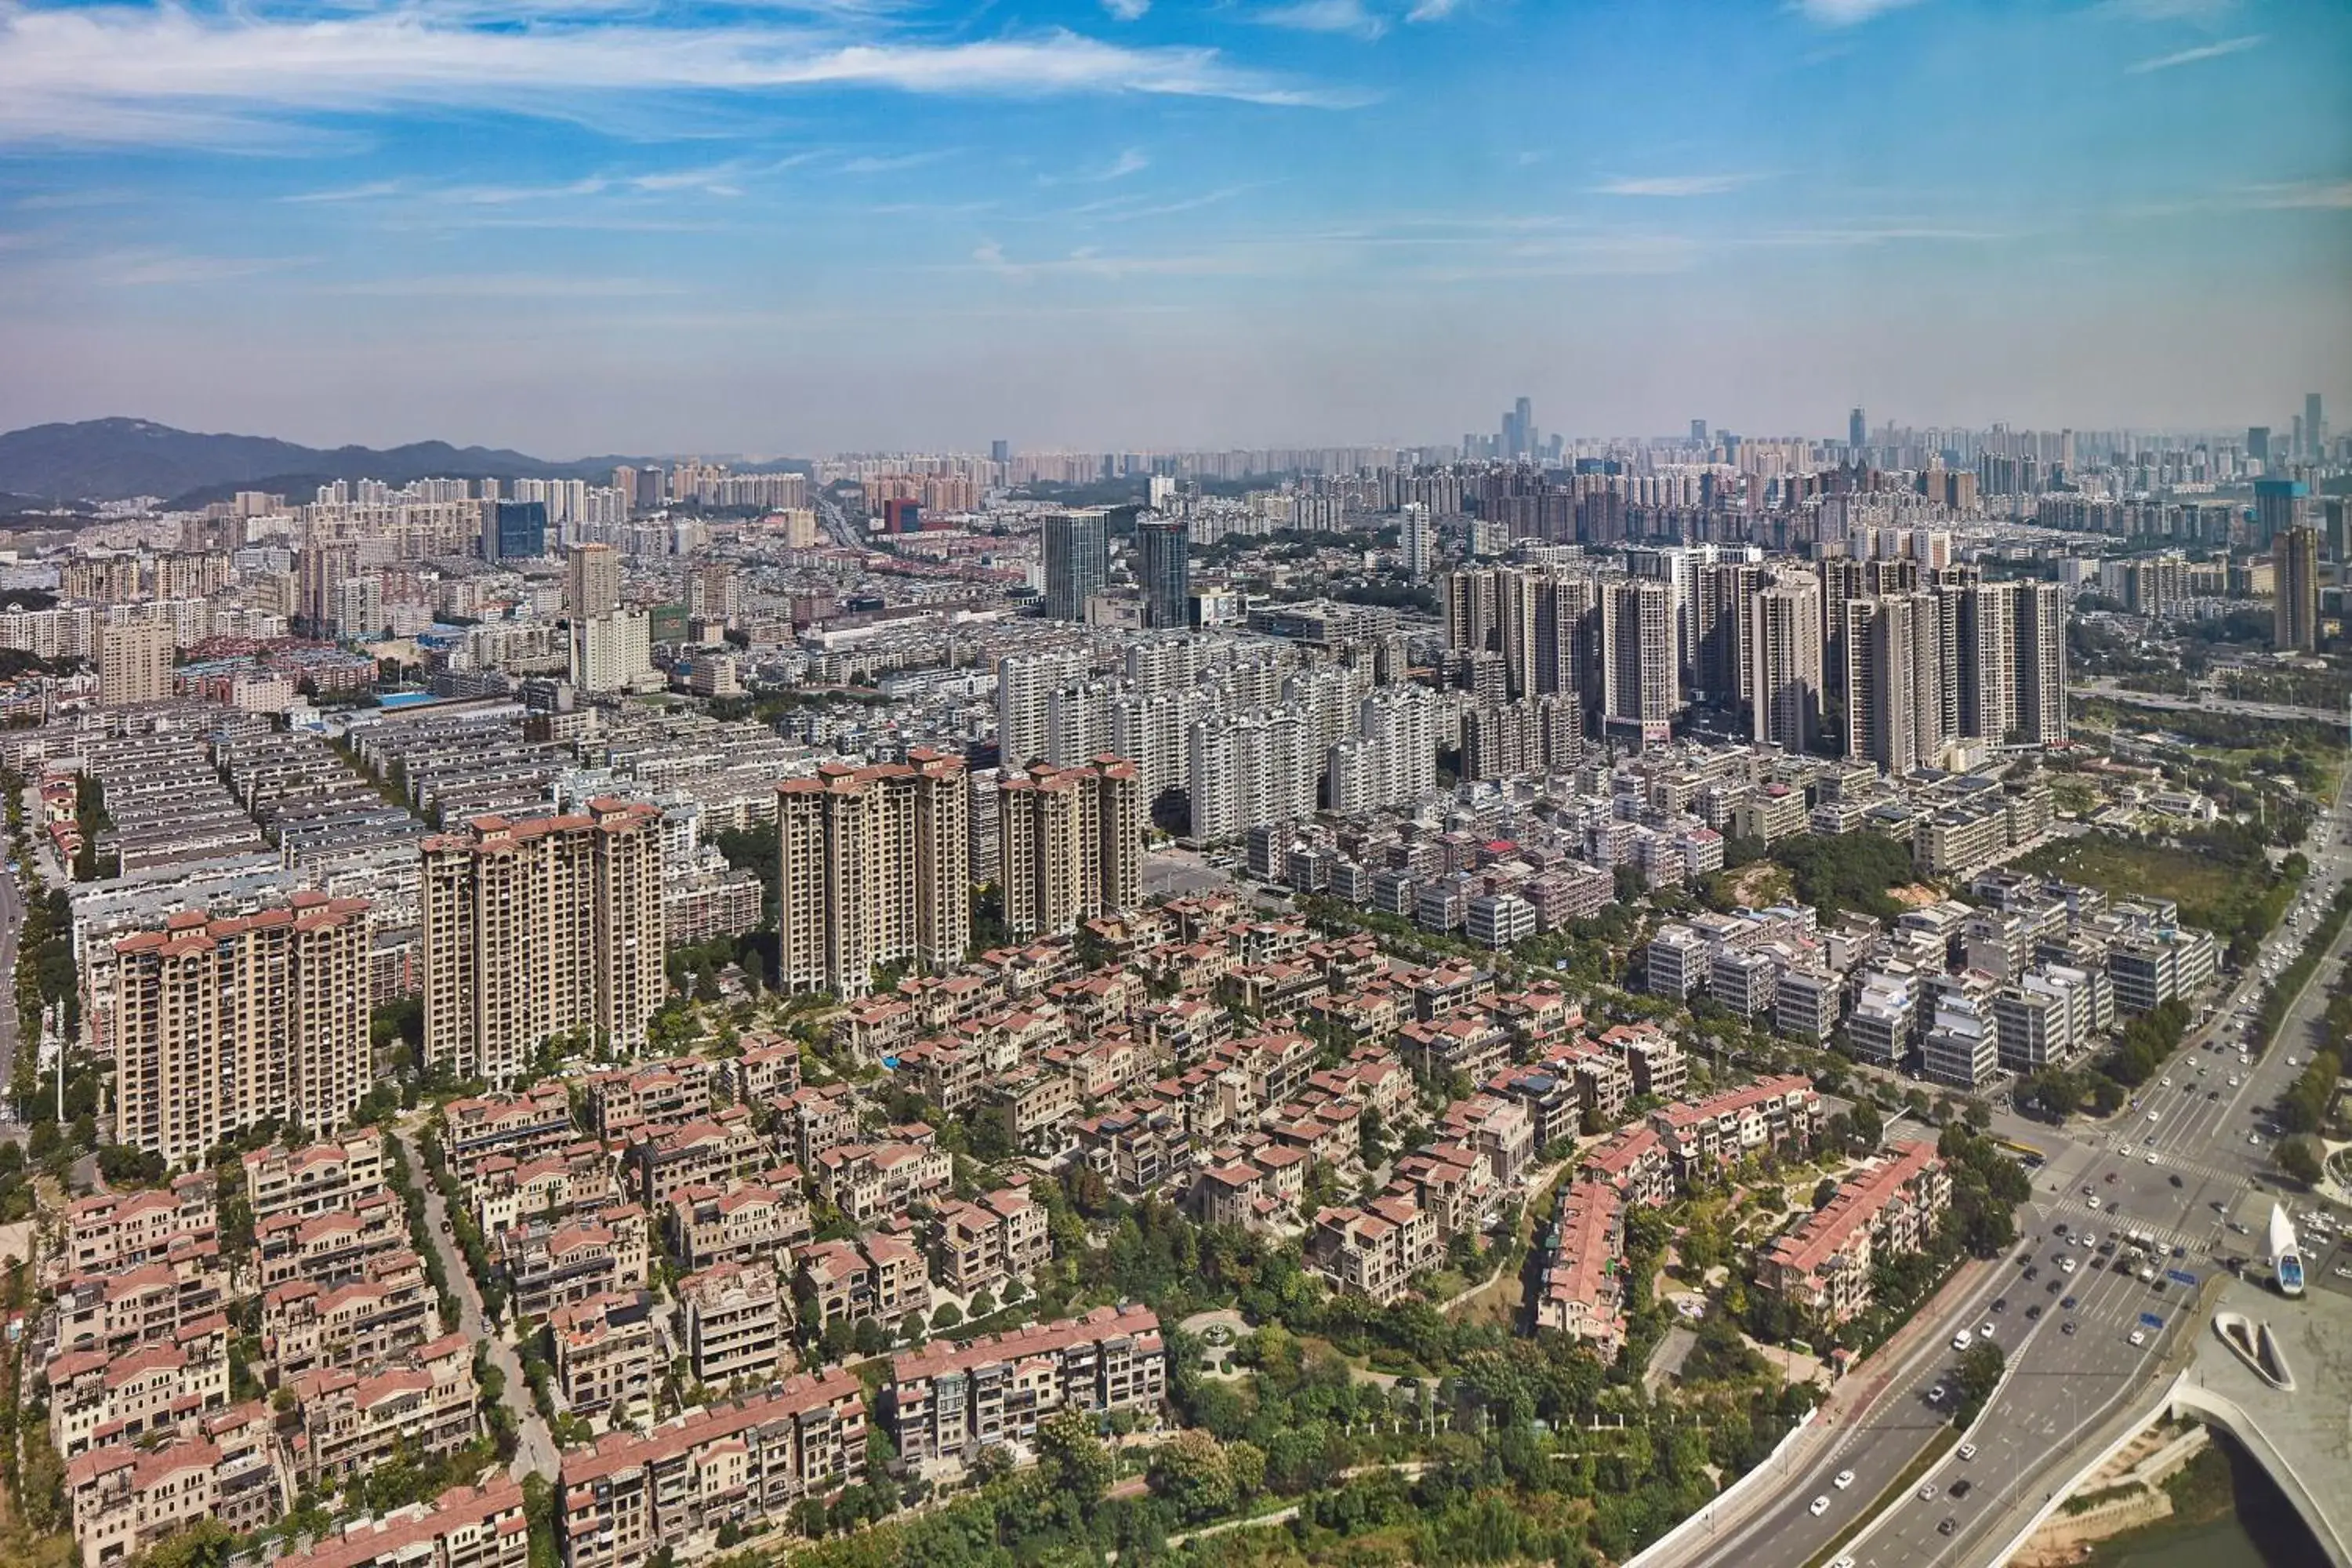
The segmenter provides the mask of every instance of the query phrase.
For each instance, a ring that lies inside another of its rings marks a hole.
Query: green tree
[[[1166,1499],[1182,1518],[1189,1521],[1216,1517],[1231,1510],[1236,1500],[1234,1479],[1222,1445],[1206,1431],[1186,1428],[1155,1452],[1147,1478],[1152,1493]]]
[[[2276,1148],[2276,1161],[2282,1172],[2306,1186],[2315,1186],[2324,1174],[2322,1161],[2312,1146],[2312,1140],[2303,1137],[2282,1139]]]
[[[1039,1426],[1036,1444],[1043,1473],[1053,1490],[1078,1498],[1081,1507],[1090,1510],[1097,1504],[1113,1479],[1116,1468],[1111,1455],[1096,1436],[1093,1419],[1087,1412],[1066,1405]]]

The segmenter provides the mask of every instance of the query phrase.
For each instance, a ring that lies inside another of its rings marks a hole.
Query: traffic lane
[[[1989,1274],[1954,1311],[1938,1338],[1926,1341],[1823,1456],[1802,1468],[1782,1500],[1707,1548],[1698,1561],[1735,1568],[1777,1568],[1783,1563],[1801,1566],[1856,1522],[1856,1510],[1869,1507],[1916,1457],[1936,1432],[1948,1424],[1948,1408],[1930,1405],[1927,1396],[1937,1384],[1957,1385],[1956,1364],[1948,1340],[1961,1323],[1975,1324],[2009,1281],[1998,1269]],[[1818,1496],[1831,1497],[1832,1506],[1819,1517],[1811,1514],[1811,1502]],[[1850,1468],[1857,1478],[1850,1489],[1836,1489],[1833,1478]],[[1855,1376],[1868,1375],[1868,1363]]]
[[[2021,1345],[2018,1362],[1989,1415],[1978,1425],[1973,1458],[1952,1458],[1924,1479],[1937,1489],[1923,1500],[1915,1487],[1869,1535],[1858,1561],[1911,1565],[1964,1543],[2003,1502],[2005,1487],[2020,1487],[2064,1452],[2139,1381],[2150,1359],[2158,1352],[2162,1336],[2151,1332],[2143,1347],[2131,1347],[2128,1336],[2139,1306],[2128,1281],[2101,1270],[2078,1301],[2077,1333],[2032,1337]],[[1953,1499],[1950,1483],[1964,1479],[1970,1482],[1967,1497]],[[1948,1517],[1955,1522],[1951,1535],[1940,1526]]]

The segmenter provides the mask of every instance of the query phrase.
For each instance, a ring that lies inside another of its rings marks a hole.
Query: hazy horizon
[[[1695,417],[1750,435],[1842,435],[1849,406],[1915,426],[2223,430],[2288,423],[2307,391],[2352,407],[2352,9],[2315,0],[2105,0],[2044,15],[1978,0],[1768,0],[1625,10],[1487,0],[1134,1],[964,8],[860,0],[614,7],[600,0],[537,0],[499,11],[465,0],[94,8],[40,0],[0,10],[0,428],[116,415],[328,446],[443,439],[565,458],[615,450],[813,455],[853,449],[1191,447],[1453,441],[1528,395],[1544,431],[1675,433]]]

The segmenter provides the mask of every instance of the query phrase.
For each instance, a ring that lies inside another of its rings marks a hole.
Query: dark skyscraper
[[[1690,423],[1690,438],[1693,444],[1703,447],[1708,444],[1708,425],[1706,419],[1692,419]]]
[[[2304,427],[2307,456],[2315,460],[2324,455],[2326,438],[2322,395],[2315,392],[2306,393],[2305,400]]]
[[[544,502],[499,500],[485,502],[482,556],[488,561],[534,558],[546,554],[547,508]]]
[[[1049,618],[1069,621],[1084,621],[1087,601],[1103,591],[1108,576],[1104,517],[1098,510],[1054,513],[1045,519],[1042,538],[1045,610]]]
[[[991,461],[1002,466],[1009,461],[1010,454],[1009,441],[1002,438],[992,440],[991,447]]]
[[[2281,651],[2313,651],[2318,644],[2318,535],[2315,530],[2297,524],[2284,529],[2272,543],[2274,573],[2274,647]]]
[[[1181,521],[1141,522],[1138,528],[1139,553],[1137,574],[1144,600],[1147,626],[1155,629],[1185,627],[1189,623],[1189,572],[1187,524]]]
[[[1851,410],[1849,419],[1849,446],[1857,455],[1868,445],[1868,430],[1864,410],[1858,406]]]
[[[2270,460],[2271,429],[2266,426],[2252,426],[2248,429],[2246,437],[2247,456],[2252,459],[2267,464]]]

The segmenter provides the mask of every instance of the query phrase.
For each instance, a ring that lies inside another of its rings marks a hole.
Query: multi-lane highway
[[[1856,1374],[1876,1384],[1866,1402],[1802,1444],[1764,1505],[1675,1555],[1675,1563],[1801,1568],[1843,1539],[1856,1568],[1902,1568],[1981,1562],[2000,1544],[2003,1505],[2071,1468],[2084,1438],[2144,1388],[2191,1325],[2185,1307],[2220,1258],[2256,1252],[2270,1171],[2269,1110],[2314,1047],[2317,1018],[2348,943],[2341,939],[2286,1016],[2267,1056],[2241,1061],[2233,1042],[2268,983],[2262,965],[2291,960],[2352,868],[2347,791],[2304,847],[2312,865],[2309,892],[2160,1075],[2108,1124],[2054,1129],[2004,1113],[1994,1131],[2047,1153],[2019,1225],[2024,1239],[1992,1272],[1941,1304],[1934,1335]],[[1929,1394],[1954,1382],[1957,1332],[1987,1328],[2007,1354],[2009,1376],[1969,1434],[1966,1458],[1958,1448],[1874,1518],[1874,1505],[1948,1422]]]
[[[2207,1024],[2109,1125],[2055,1139],[2012,1123],[2002,1130],[2050,1150],[2011,1270],[2010,1313],[2038,1303],[2043,1314],[2023,1332],[1995,1325],[2011,1355],[2011,1375],[1973,1431],[1974,1458],[1948,1460],[1928,1478],[1936,1493],[1902,1498],[1846,1550],[1862,1568],[1986,1563],[2004,1542],[2003,1507],[2074,1469],[2081,1439],[2144,1387],[2180,1337],[2198,1331],[2189,1307],[2202,1279],[2226,1258],[2255,1255],[2272,1183],[2270,1110],[2314,1047],[2317,1020],[2351,939],[2340,937],[2284,1016],[2276,1039],[2262,1058],[2242,1058],[2235,1046],[2266,984],[2261,965],[2291,959],[2352,868],[2352,852],[2341,841],[2348,818],[2341,797],[2304,847],[2312,863],[2308,900],[2272,936]],[[1956,1499],[1953,1482],[1970,1483]]]

